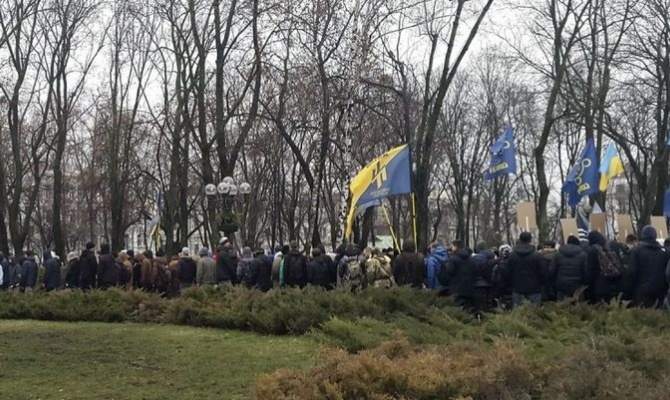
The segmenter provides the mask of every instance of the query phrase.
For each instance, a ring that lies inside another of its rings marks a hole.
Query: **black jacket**
[[[448,279],[449,294],[459,297],[474,297],[476,283],[479,275],[476,262],[467,249],[458,249],[449,259],[447,263],[446,272]]]
[[[184,257],[179,260],[178,269],[178,274],[179,280],[181,284],[195,284],[197,276],[197,265],[193,259],[189,257]]]
[[[272,263],[266,255],[259,255],[254,259],[255,267],[257,274],[256,285],[257,289],[263,292],[267,292],[273,287],[272,278]]]
[[[409,251],[403,248],[403,252],[397,256],[393,262],[393,276],[398,286],[409,285],[416,288],[422,288],[426,278],[426,270],[422,256],[413,250]]]
[[[98,269],[98,263],[95,255],[93,251],[88,249],[83,251],[79,259],[80,261],[80,278],[79,282],[82,289],[87,289],[95,287],[96,281],[96,276]]]
[[[284,282],[285,286],[294,287],[304,287],[307,283],[308,276],[307,275],[307,259],[299,250],[292,250],[283,258],[284,264],[283,270],[284,278]]]
[[[331,276],[331,271],[328,265],[322,256],[320,256],[309,262],[308,267],[308,283],[312,285],[317,286],[324,288],[330,288],[332,284],[330,276]]]
[[[219,254],[217,258],[217,282],[227,281],[231,281],[233,283],[237,283],[237,276],[236,271],[238,262],[237,257],[232,254],[228,251],[222,250]]]
[[[623,290],[622,283],[623,277],[606,277],[602,275],[600,266],[598,246],[603,249],[607,249],[607,242],[603,235],[596,231],[589,232],[589,246],[587,252],[588,257],[587,268],[587,273],[588,295],[591,302],[598,303],[603,301],[607,302],[620,294]]]
[[[68,270],[65,279],[66,287],[71,288],[79,288],[80,270],[80,263],[79,259],[75,259],[70,261],[68,266]]]
[[[546,270],[546,264],[542,257],[537,251],[535,247],[529,244],[519,244],[510,255],[507,264],[507,269],[506,273],[513,292],[525,295],[541,294],[548,274]]]
[[[2,288],[5,289],[9,288],[11,279],[10,274],[10,265],[9,260],[7,260],[4,255],[0,256],[0,264],[2,269],[3,275],[3,279]]]
[[[25,288],[26,287],[32,287],[36,286],[37,282],[38,269],[36,261],[34,256],[29,256],[23,261],[21,269],[21,281],[20,286]]]
[[[580,245],[567,244],[560,247],[559,251],[554,255],[550,268],[550,281],[556,291],[568,296],[572,296],[580,288],[587,285],[587,254]]]
[[[651,306],[658,301],[662,301],[668,289],[665,272],[668,264],[668,255],[660,244],[655,241],[643,241],[631,253],[627,278],[627,288],[626,293],[628,298],[632,299],[636,305],[647,306]]]
[[[100,255],[99,259],[99,263],[97,272],[98,276],[98,288],[106,288],[116,286],[118,282],[118,271],[116,266],[116,262],[113,256],[109,253],[105,253]]]
[[[495,254],[489,250],[485,250],[472,256],[474,265],[475,265],[477,272],[477,276],[476,287],[488,287],[492,286],[492,277],[494,268],[497,263],[495,259]]]
[[[50,251],[45,251],[43,255],[43,261],[45,269],[45,272],[43,280],[44,284],[46,290],[49,291],[57,289],[61,286],[61,265],[60,260],[53,258]]]

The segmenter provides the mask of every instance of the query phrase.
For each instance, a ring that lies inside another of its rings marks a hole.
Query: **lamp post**
[[[212,226],[217,226],[219,231],[228,237],[232,236],[239,228],[239,224],[237,216],[234,212],[234,200],[240,194],[244,196],[246,200],[251,192],[251,185],[245,181],[238,186],[232,177],[227,176],[217,185],[210,183],[205,186],[205,193],[207,197],[207,204],[210,215],[216,215]]]

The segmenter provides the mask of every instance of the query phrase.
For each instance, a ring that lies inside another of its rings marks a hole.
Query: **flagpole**
[[[397,250],[400,252],[400,247],[398,242],[397,237],[394,232],[387,210],[384,204],[382,202],[381,206],[391,234],[392,238],[392,239]]]
[[[416,251],[418,254],[419,249],[418,248],[418,237],[417,222],[416,207],[415,192],[411,193],[412,212],[413,232],[413,236],[415,244]]]

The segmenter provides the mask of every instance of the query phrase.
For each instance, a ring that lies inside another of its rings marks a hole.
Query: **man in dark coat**
[[[45,269],[45,273],[43,279],[44,286],[46,291],[52,291],[60,288],[61,284],[61,265],[60,260],[53,257],[50,250],[46,250],[43,254],[43,262]]]
[[[307,258],[299,251],[299,245],[297,241],[290,241],[290,250],[288,254],[284,256],[283,262],[284,262],[283,272],[284,276],[284,284],[288,287],[304,287],[307,283]]]
[[[393,264],[393,274],[397,285],[401,286],[406,285],[410,285],[415,288],[422,288],[426,282],[427,274],[424,261],[422,255],[416,252],[416,246],[413,240],[405,240],[403,244],[402,253],[395,257]]]
[[[493,294],[493,287],[492,280],[493,270],[497,262],[495,255],[488,247],[486,242],[480,241],[475,248],[475,254],[472,255],[474,265],[477,272],[477,277],[475,285],[475,305],[479,311],[488,311],[496,306]]]
[[[308,265],[308,283],[312,285],[327,289],[331,287],[330,273],[329,266],[324,260],[320,248],[317,247],[312,250],[312,258]]]
[[[476,260],[471,256],[472,252],[465,247],[465,243],[461,240],[452,241],[452,255],[447,262],[446,273],[447,282],[440,282],[448,284],[449,292],[453,297],[458,306],[468,311],[476,311],[475,306],[476,283],[478,275]]]
[[[512,288],[513,294],[513,303],[516,308],[525,300],[533,304],[538,305],[541,303],[543,289],[548,273],[544,259],[532,244],[532,235],[528,232],[522,232],[519,237],[519,242],[510,256],[507,262],[507,267],[506,275]]]
[[[668,289],[668,285],[666,281],[666,270],[668,263],[669,256],[664,249],[657,241],[657,236],[656,229],[651,226],[647,226],[642,229],[639,245],[632,251],[630,258],[627,276],[627,288],[626,292],[627,298],[631,299],[636,306],[649,308],[652,307],[660,307]]]
[[[589,246],[587,252],[588,257],[587,266],[588,266],[587,279],[588,289],[587,294],[592,303],[599,303],[604,302],[608,303],[622,292],[622,276],[604,276],[601,266],[599,254],[604,251],[610,254],[606,239],[602,234],[596,231],[591,231],[588,235],[588,240]]]
[[[265,292],[269,291],[273,287],[272,278],[272,262],[265,254],[263,250],[257,250],[254,255],[254,268],[257,272],[256,287],[259,291]]]
[[[38,269],[35,257],[32,251],[26,252],[26,256],[21,265],[21,279],[20,283],[21,291],[27,293],[32,293],[34,289],[37,284]]]
[[[223,246],[217,257],[216,263],[217,267],[217,281],[219,285],[233,285],[237,280],[236,270],[238,262],[236,255],[232,251],[232,245],[227,241]]]
[[[554,289],[558,300],[560,301],[566,298],[573,297],[578,290],[587,285],[587,254],[581,246],[578,238],[574,236],[570,236],[566,245],[561,246],[559,250],[553,258],[550,268],[550,283]]]
[[[184,247],[181,253],[177,269],[177,274],[179,278],[180,286],[180,290],[183,290],[194,285],[195,285],[197,276],[197,264],[190,255],[190,250],[188,247]]]
[[[97,271],[98,279],[98,288],[104,289],[118,285],[118,272],[114,256],[111,253],[110,245],[105,243],[101,245],[100,252],[99,263]]]
[[[96,276],[98,268],[98,263],[94,251],[95,245],[91,242],[86,243],[85,249],[79,258],[80,264],[80,276],[79,283],[82,290],[87,290],[95,288],[96,280]]]

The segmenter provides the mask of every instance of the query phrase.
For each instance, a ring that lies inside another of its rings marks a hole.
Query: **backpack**
[[[599,245],[595,246],[597,252],[599,267],[600,265],[600,273],[603,277],[608,278],[616,278],[621,276],[624,270],[620,260],[616,253],[609,249],[606,249]]]
[[[345,284],[355,289],[362,287],[365,279],[365,273],[362,265],[358,257],[347,260],[346,266],[346,271],[343,279]]]
[[[252,260],[248,260],[250,261],[245,262],[243,266],[243,282],[249,287],[255,285],[256,277],[254,271],[254,264],[253,266],[254,261]]]
[[[438,272],[437,277],[438,282],[443,286],[448,286],[449,284],[449,278],[447,274],[447,272],[448,260],[440,264]]]

